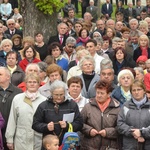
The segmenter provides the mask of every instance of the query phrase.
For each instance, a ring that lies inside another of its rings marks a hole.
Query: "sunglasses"
[[[68,48],[75,48],[75,46],[68,46]]]

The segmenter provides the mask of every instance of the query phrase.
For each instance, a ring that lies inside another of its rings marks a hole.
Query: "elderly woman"
[[[82,110],[85,105],[86,104],[90,101],[86,98],[82,96],[81,91],[83,87],[83,83],[80,77],[74,76],[75,77],[71,77],[67,82],[68,88],[68,99],[72,99],[73,100],[78,104],[80,112]]]
[[[117,127],[117,116],[119,112],[119,102],[114,99],[110,97],[110,93],[112,90],[111,84],[105,81],[101,80],[96,84],[95,88],[96,90],[96,95],[94,99],[91,99],[89,103],[85,105],[86,106],[82,109],[81,114],[83,116],[83,120],[84,124],[82,131],[83,135],[81,141],[81,149],[84,150],[97,150],[118,149],[117,136],[116,125]]]
[[[130,70],[126,69],[125,69],[121,71],[120,71],[118,75],[118,82],[120,86],[112,91],[112,92],[111,96],[120,102],[121,105],[123,105],[123,103],[130,100],[131,98],[130,88],[134,80],[134,78],[133,74]]]
[[[135,61],[134,63],[132,56],[131,58],[130,55],[128,55],[124,49],[120,47],[118,47],[114,52],[114,59],[112,60],[113,64],[113,67],[115,75],[119,75],[118,74],[122,68],[127,67],[134,68],[136,65]]]
[[[48,66],[46,70],[47,75],[49,78],[49,82],[46,83],[46,84],[39,88],[39,92],[44,96],[46,97],[50,97],[51,95],[50,90],[49,90],[52,83],[53,82],[56,80],[62,80],[63,71],[60,66],[59,66],[56,64],[52,64]]]
[[[64,58],[63,58],[62,54],[63,50],[61,45],[57,42],[52,42],[54,43],[51,43],[48,50],[50,55],[52,55],[56,61],[56,64],[60,66],[63,70],[68,71],[68,60]]]
[[[21,68],[19,67],[18,62],[18,55],[15,51],[11,51],[7,53],[6,58],[6,63],[7,67],[11,74],[11,83],[16,86],[17,86],[21,83],[23,82],[25,75],[25,74]]]
[[[83,57],[80,61],[80,67],[82,71],[82,75],[81,73],[80,78],[82,79],[83,85],[82,92],[81,92],[83,96],[87,98],[91,98],[95,97],[95,85],[100,79],[99,75],[95,73],[94,68],[95,70],[95,62],[93,57],[91,56],[87,56]]]
[[[68,131],[69,124],[67,123],[69,122],[72,124],[73,128],[73,130],[76,132],[81,130],[83,125],[83,121],[79,111],[78,105],[72,100],[67,99],[66,92],[67,92],[66,85],[64,82],[57,80],[53,82],[50,87],[51,97],[49,98],[44,102],[39,105],[33,119],[33,123],[32,128],[36,131],[40,133],[43,133],[43,136],[50,134],[56,135],[59,137],[60,143],[61,145],[64,134]],[[71,116],[70,121],[66,118],[69,114]]]
[[[145,21],[143,20],[139,22],[139,26],[138,29],[146,35],[147,35],[149,31],[148,27],[148,23]]]
[[[5,39],[1,42],[1,46],[2,50],[0,52],[0,60],[1,66],[5,66],[6,64],[6,54],[10,51],[12,51],[12,48],[13,44],[11,40],[9,39]],[[22,60],[21,59],[20,55],[18,53],[18,61]]]
[[[133,57],[133,58],[135,62],[138,58],[138,57],[142,55],[143,57],[143,55],[147,57],[148,58],[150,58],[150,54],[149,41],[149,37],[148,39],[147,35],[141,35],[138,40],[139,46],[139,47],[134,50]]]
[[[135,67],[134,70],[136,74],[135,79],[140,81],[143,82],[144,80],[144,71],[142,67]]]
[[[36,63],[41,62],[41,60],[36,58],[36,51],[33,46],[29,46],[25,47],[23,54],[24,58],[24,59],[19,62],[19,66],[21,67],[24,72],[26,68],[29,63]]]
[[[78,76],[82,74],[82,71],[80,67],[80,61],[83,57],[88,56],[90,56],[90,52],[85,49],[81,49],[83,50],[79,50],[77,53],[76,59],[77,65],[70,68],[67,75],[67,79],[68,81],[71,77],[75,76]]]
[[[131,90],[132,98],[131,97],[130,101],[126,102],[121,109],[121,111],[119,112],[117,124],[118,132],[123,135],[123,147],[122,145],[123,150],[145,150],[149,150],[150,148],[150,119],[149,115],[150,101],[147,100],[145,88],[144,83],[137,80],[135,80],[131,86]]]
[[[30,74],[25,77],[25,81],[27,90],[23,93],[16,95],[13,100],[12,103],[11,109],[8,121],[8,123],[6,131],[6,137],[7,145],[9,149],[22,150],[28,150],[26,149],[35,150],[39,150],[41,149],[41,145],[42,135],[36,132],[32,129],[33,116],[37,108],[40,103],[46,100],[46,98],[39,93],[38,90],[40,83],[40,78],[35,74]]]

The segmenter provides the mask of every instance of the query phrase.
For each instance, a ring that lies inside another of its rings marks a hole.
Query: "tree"
[[[57,30],[56,31],[57,23],[57,14],[55,11],[52,15],[46,14],[45,14],[37,8],[35,2],[32,1],[34,0],[19,0],[20,7],[20,11],[23,17],[23,32],[24,36],[30,36],[34,37],[35,32],[40,31],[42,31],[44,35],[44,36],[46,43],[50,36],[56,34]]]

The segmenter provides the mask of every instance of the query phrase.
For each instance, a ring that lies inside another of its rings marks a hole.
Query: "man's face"
[[[91,22],[92,18],[91,14],[89,13],[85,13],[84,16],[84,21],[87,22]]]
[[[106,81],[110,83],[112,83],[112,82],[114,79],[114,74],[112,69],[103,69],[105,70],[101,70],[100,75],[100,79]]]
[[[75,45],[70,43],[66,44],[66,45],[65,49],[66,53],[72,53],[75,49]]]
[[[114,30],[115,26],[115,22],[113,21],[108,21],[107,26],[108,27],[113,28]]]
[[[147,12],[141,12],[141,14],[140,15],[142,20],[144,20],[147,16]]]
[[[130,37],[131,43],[137,44],[138,42],[138,36],[133,36],[135,37]]]
[[[61,25],[58,27],[58,31],[60,35],[64,35],[67,31],[67,25]]]
[[[118,21],[122,21],[123,20],[123,16],[121,15],[116,15],[116,20]]]
[[[104,22],[101,20],[99,20],[99,22],[98,20],[96,24],[97,28],[97,29],[102,30],[104,30],[105,26]]]
[[[2,68],[0,68],[0,85],[5,83],[9,81],[10,79],[10,78],[7,74],[5,70]]]
[[[73,18],[75,15],[74,11],[72,10],[71,9],[68,13],[69,18]]]
[[[123,27],[123,23],[121,22],[117,22],[116,25],[116,30],[121,31],[122,27]]]
[[[15,23],[11,21],[9,21],[7,25],[10,30],[14,30],[15,28]]]
[[[2,45],[3,50],[7,53],[12,50],[12,45],[9,43],[5,43],[4,45],[3,43],[3,47]]]
[[[76,32],[79,33],[82,28],[83,27],[79,24],[75,24],[75,28],[74,26]]]
[[[130,24],[131,31],[132,30],[136,30],[138,26],[137,22],[136,21],[132,21]]]

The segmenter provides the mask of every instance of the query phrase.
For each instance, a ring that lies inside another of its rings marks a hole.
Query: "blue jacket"
[[[121,107],[126,101],[126,100],[123,96],[121,92],[121,87],[120,86],[118,87],[112,91],[111,96],[112,97],[116,99],[118,102],[119,100]]]

